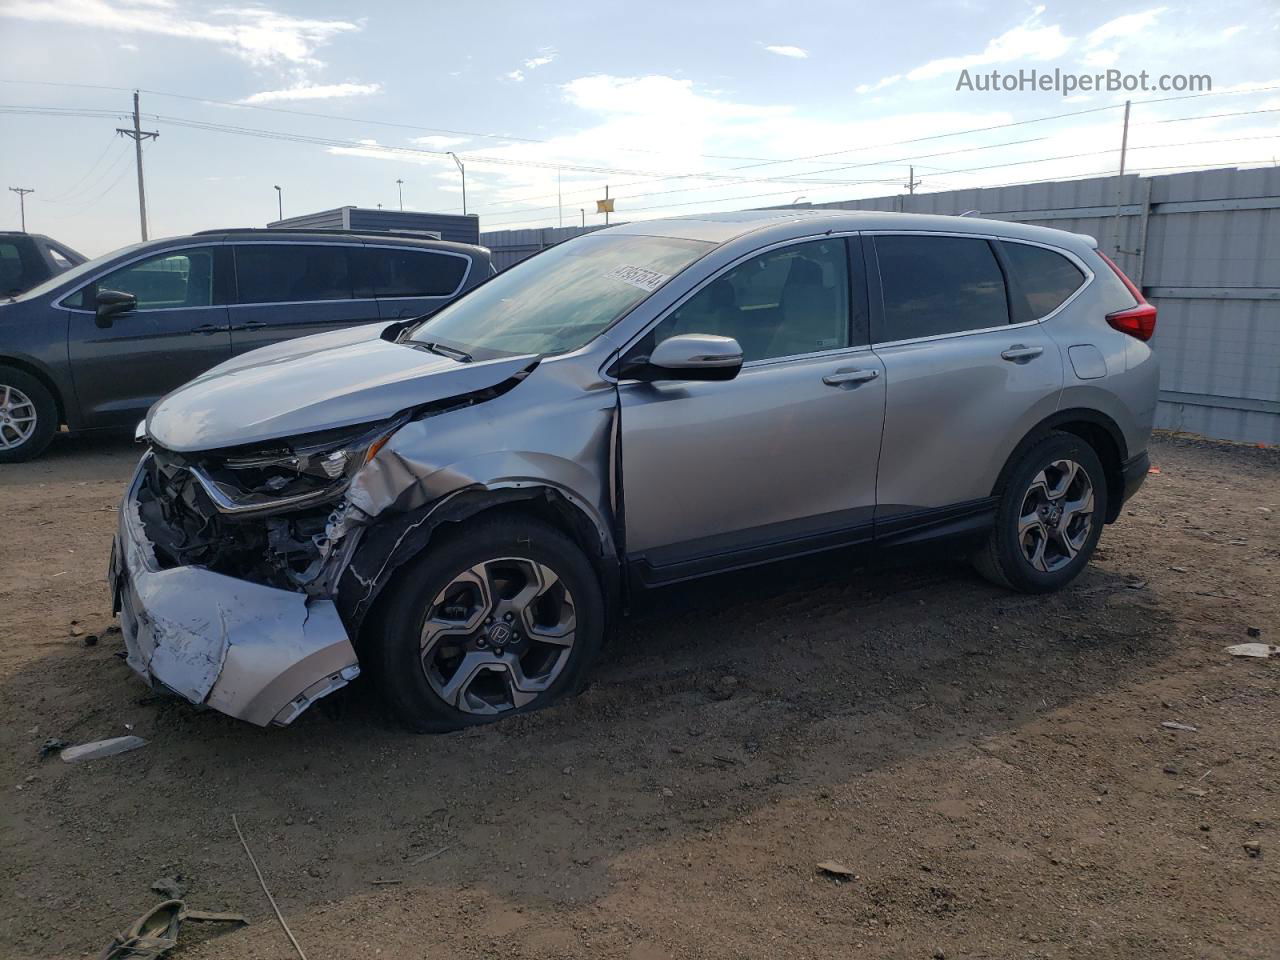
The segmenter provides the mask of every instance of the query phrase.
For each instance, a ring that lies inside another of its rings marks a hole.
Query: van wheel
[[[37,457],[50,443],[58,427],[57,407],[51,394],[39,380],[24,371],[0,365],[0,463],[25,461]]]
[[[382,632],[371,651],[382,690],[399,719],[416,732],[440,732],[493,721],[512,714],[539,709],[578,687],[603,638],[604,619],[603,598],[596,574],[578,546],[557,530],[536,520],[507,517],[466,525],[433,543],[401,572],[381,616]]]
[[[999,496],[995,525],[982,549],[973,557],[977,570],[993,583],[1023,592],[1038,593],[1060,589],[1076,577],[1092,557],[1107,513],[1107,489],[1103,468],[1095,451],[1081,437],[1056,431],[1034,445],[1014,466]]]

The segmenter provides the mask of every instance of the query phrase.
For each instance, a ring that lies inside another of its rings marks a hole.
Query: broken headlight
[[[235,515],[249,515],[304,508],[339,497],[346,488],[352,476],[370,460],[403,422],[402,417],[376,424],[323,432],[283,441],[266,448],[225,450],[189,465],[188,469],[220,512]]]

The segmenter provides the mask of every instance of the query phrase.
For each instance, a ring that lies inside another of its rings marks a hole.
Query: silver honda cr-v
[[[1103,529],[1144,479],[1159,373],[1149,347],[1156,311],[1087,236],[994,221],[875,213],[770,211],[640,222],[564,242],[498,275],[427,320],[374,324],[270,346],[230,360],[157,402],[139,432],[150,444],[126,493],[110,574],[133,669],[182,697],[258,724],[287,724],[317,699],[370,670],[388,704],[415,730],[446,730],[540,707],[578,686],[614,619],[637,591],[735,568],[851,545],[893,545],[944,537],[971,537],[977,569],[1000,585],[1033,593],[1059,588],[1081,572]]]

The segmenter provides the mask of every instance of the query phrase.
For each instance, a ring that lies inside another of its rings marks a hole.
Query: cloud
[[[119,49],[132,53],[137,53],[140,49],[138,45],[131,43],[119,43]]]
[[[804,59],[808,58],[808,51],[800,47],[792,45],[766,45],[764,49],[773,54],[785,57],[799,59]]]
[[[503,75],[504,79],[514,82],[523,82],[525,78],[523,71],[516,69]]]
[[[1124,15],[1107,22],[1090,32],[1085,39],[1086,49],[1094,49],[1110,41],[1129,37],[1142,32],[1153,26],[1158,18],[1167,8],[1159,7],[1138,13]]]
[[[429,135],[411,138],[411,143],[433,150],[442,150],[468,142],[470,138],[440,135]]]
[[[525,60],[523,62],[524,67],[529,70],[533,70],[551,63],[558,57],[557,51],[552,48],[541,48],[538,52],[539,55]]]
[[[58,23],[98,30],[162,35],[211,43],[257,66],[319,66],[315,51],[341,34],[362,30],[362,24],[341,20],[326,20],[294,17],[262,7],[234,7],[211,10],[206,19],[167,0],[0,0],[0,16],[38,22]]]
[[[862,83],[855,87],[855,93],[864,94],[874,92],[896,83],[903,79],[903,74],[895,74],[890,76],[885,77],[873,84]]]
[[[1044,62],[1057,59],[1064,55],[1075,41],[1064,35],[1058,25],[1046,26],[1038,24],[1038,12],[1023,23],[990,40],[981,53],[938,58],[906,72],[909,80],[923,80],[956,73],[964,69],[1028,60]]]
[[[382,86],[378,83],[363,83],[313,84],[302,83],[288,88],[255,93],[238,101],[244,104],[260,104],[285,101],[293,101],[331,99],[372,95],[381,92]]]

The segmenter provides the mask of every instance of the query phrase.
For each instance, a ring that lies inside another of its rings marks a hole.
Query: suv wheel
[[[439,732],[491,721],[507,715],[538,709],[577,687],[603,639],[604,603],[597,577],[579,547],[554,528],[536,521],[509,517],[466,526],[433,544],[400,574],[382,615],[382,634],[373,653],[380,684],[393,710],[411,728],[420,732]]]
[[[1035,593],[1060,589],[1076,577],[1089,561],[1100,536],[1107,507],[1107,487],[1101,462],[1091,445],[1075,435],[1056,431],[1032,446],[1015,464],[1000,494],[994,528],[973,562],[981,574],[996,584],[1021,591]]]
[[[58,427],[57,407],[52,396],[40,381],[24,371],[0,365],[0,462],[20,462],[35,458],[48,446]]]

